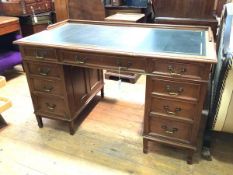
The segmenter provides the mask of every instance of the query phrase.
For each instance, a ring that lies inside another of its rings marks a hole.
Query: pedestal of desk
[[[155,62],[150,64],[152,70],[157,74],[154,76],[147,76],[145,109],[143,143],[143,152],[147,153],[149,149],[148,145],[149,141],[172,146],[177,148],[186,150],[188,154],[187,163],[192,164],[192,157],[197,148],[197,137],[200,129],[203,124],[202,122],[201,115],[204,103],[205,95],[207,91],[208,78],[210,67],[207,65],[201,63],[197,64],[193,64],[182,62],[164,61],[154,60]],[[202,79],[207,81],[198,81],[198,79]],[[173,72],[180,72],[176,73]]]
[[[65,66],[54,63],[51,63],[40,61],[27,60],[29,61],[24,61],[24,66],[28,81],[29,85],[37,121],[40,128],[44,127],[43,126],[42,117],[59,120],[69,123],[70,134],[73,135],[75,131],[74,124],[74,120],[78,117],[81,112],[98,92],[101,91],[103,97],[103,71],[96,69],[91,69],[79,67],[71,66]]]

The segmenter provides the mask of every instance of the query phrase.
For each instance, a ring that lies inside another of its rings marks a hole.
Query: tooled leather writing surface
[[[78,24],[69,23],[54,29],[45,31],[41,33],[22,39],[25,41],[39,44],[60,45],[78,45],[95,47],[105,49],[109,49],[119,51],[137,53],[152,53],[156,52],[180,54],[202,56],[206,56],[205,49],[205,32],[196,30],[196,31],[180,29],[170,29],[148,28],[135,27],[113,26],[100,25],[84,24]]]

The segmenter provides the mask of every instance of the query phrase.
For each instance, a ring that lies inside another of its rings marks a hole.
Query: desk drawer
[[[179,101],[181,100],[161,98],[152,97],[151,102],[151,107],[150,111],[157,114],[175,117],[179,117],[188,119],[193,120],[196,112],[196,104],[185,102]]]
[[[152,73],[154,74],[163,75],[167,75],[171,77],[181,77],[195,79],[203,79],[207,80],[209,74],[210,68],[205,66],[205,64],[191,63],[174,62],[170,61],[165,61],[153,60],[152,63]]]
[[[155,134],[164,137],[169,138],[173,140],[177,140],[185,142],[190,142],[191,138],[192,130],[192,125],[171,120],[164,119],[157,117],[151,117],[150,119],[149,134]]]
[[[86,65],[103,68],[108,69],[116,69],[118,70],[120,66],[121,68],[121,70],[124,71],[130,71],[142,73],[145,72],[146,68],[146,59],[142,58],[121,57],[105,55],[94,54],[90,54],[77,52],[65,51],[61,51],[59,54],[62,60],[66,63],[73,63],[81,65]]]
[[[62,74],[60,69],[61,69],[59,65],[55,64],[44,63],[40,63],[32,62],[34,63],[29,62],[25,63],[27,64],[29,71],[30,74],[33,75],[37,75],[45,77],[52,77],[59,78],[61,74]]]
[[[31,80],[33,88],[33,92],[34,91],[50,94],[63,96],[63,85],[61,81],[59,80],[50,80],[38,79],[32,78]]]
[[[65,103],[63,99],[53,97],[49,96],[34,96],[34,97],[36,100],[36,108],[35,106],[36,112],[39,112],[49,116],[49,114],[56,115],[60,117],[61,118],[68,118],[67,113],[67,111]]]
[[[50,61],[55,61],[57,60],[56,51],[55,49],[49,48],[44,48],[28,47],[23,47],[23,52],[25,60],[26,59],[31,59],[41,61],[39,60],[43,61],[45,60]]]
[[[178,81],[162,79],[158,78],[152,77],[152,94],[163,95],[165,95],[171,97],[176,97],[190,100],[197,101],[198,101],[199,97],[201,84],[194,83],[190,83]]]

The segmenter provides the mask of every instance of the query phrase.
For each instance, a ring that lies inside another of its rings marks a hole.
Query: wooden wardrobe
[[[105,9],[103,4],[101,0],[93,0],[89,1],[85,0],[55,0],[55,7],[57,22],[67,19],[71,19],[90,20],[103,21],[105,17]],[[95,4],[94,6],[92,5]]]

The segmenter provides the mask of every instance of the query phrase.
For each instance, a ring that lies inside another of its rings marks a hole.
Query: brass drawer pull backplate
[[[170,134],[175,134],[173,133],[178,132],[178,128],[169,128],[165,125],[162,125],[161,128],[164,129],[165,133]]]
[[[171,65],[169,65],[168,68],[168,72],[169,72],[171,76],[181,76],[188,71],[187,70],[186,68],[181,68],[181,69],[176,71],[174,67]]]
[[[169,86],[171,85],[166,85],[165,89],[168,94],[173,96],[177,96],[181,94],[184,90],[183,87],[177,87],[179,88],[173,87]]]
[[[164,111],[165,109],[166,113],[171,115],[175,115],[183,109],[180,108],[175,108],[174,112],[173,110],[172,112],[169,108],[169,106],[164,106]]]

